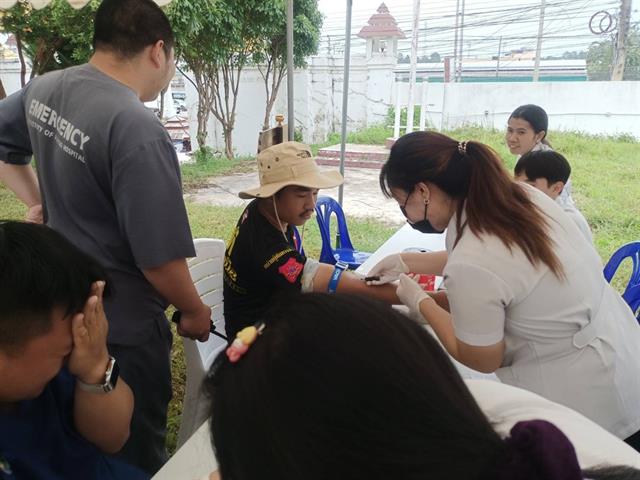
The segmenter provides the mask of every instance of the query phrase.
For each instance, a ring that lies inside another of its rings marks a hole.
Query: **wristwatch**
[[[329,281],[327,291],[329,293],[336,293],[338,284],[341,276],[343,272],[349,268],[349,264],[345,262],[338,260],[335,265],[333,273]]]
[[[104,383],[100,384],[88,384],[76,378],[76,381],[79,388],[84,391],[92,393],[101,394],[109,393],[115,389],[119,376],[119,367],[114,357],[109,356],[109,360],[105,374]]]

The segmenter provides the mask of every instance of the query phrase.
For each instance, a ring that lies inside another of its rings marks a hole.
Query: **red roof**
[[[378,8],[376,14],[372,15],[368,21],[368,25],[364,26],[358,34],[360,38],[386,37],[405,38],[404,32],[399,28],[395,19],[390,13],[384,2]]]

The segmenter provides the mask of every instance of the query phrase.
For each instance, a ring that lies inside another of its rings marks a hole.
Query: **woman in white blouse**
[[[398,296],[413,312],[422,315],[432,328],[448,352],[458,361],[476,370],[496,373],[503,382],[524,388],[579,411],[636,448],[640,447],[640,411],[640,328],[627,305],[605,280],[598,255],[558,204],[534,188],[513,180],[494,151],[479,142],[459,142],[435,132],[414,132],[400,138],[391,149],[390,157],[381,170],[380,181],[383,192],[396,200],[411,225],[424,233],[446,231],[446,251],[433,254],[407,253],[388,256],[368,273],[380,278],[371,283],[383,283],[399,278]],[[435,301],[407,276],[408,272],[442,274],[448,302]]]

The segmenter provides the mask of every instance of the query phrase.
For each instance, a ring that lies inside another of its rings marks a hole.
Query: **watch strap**
[[[115,389],[119,375],[119,366],[116,362],[115,358],[109,355],[109,361],[105,372],[104,381],[102,384],[88,384],[76,378],[76,383],[81,390],[91,393],[95,393],[102,394],[111,392]]]

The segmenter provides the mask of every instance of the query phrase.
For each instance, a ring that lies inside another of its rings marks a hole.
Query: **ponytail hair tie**
[[[494,479],[499,480],[509,480],[513,479],[524,480],[583,480],[582,473],[575,450],[569,439],[554,425],[549,422],[541,420],[517,422],[510,431],[510,436],[505,441],[507,448],[507,456],[502,465],[498,466]]]
[[[466,155],[467,151],[467,141],[463,141],[458,143],[458,152],[463,155]]]
[[[247,327],[238,332],[235,338],[231,344],[226,350],[226,355],[231,363],[235,363],[239,361],[249,348],[255,341],[258,336],[261,335],[265,327],[265,323],[259,323],[255,325]]]

